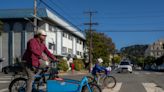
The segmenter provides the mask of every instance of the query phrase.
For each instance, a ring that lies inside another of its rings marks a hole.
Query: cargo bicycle
[[[81,81],[70,79],[66,79],[62,78],[62,80],[59,80],[55,77],[58,77],[58,72],[57,70],[59,69],[56,69],[58,67],[52,67],[53,66],[54,66],[52,61],[51,63],[51,67],[45,68],[41,69],[43,71],[39,74],[37,74],[34,76],[35,80],[33,82],[32,88],[32,92],[101,92],[101,90],[100,88],[97,84],[90,82],[89,83],[87,77],[84,76]],[[27,84],[27,79],[28,78],[20,76],[22,77],[14,78],[16,79],[12,80],[9,86],[9,92],[25,92]],[[42,85],[44,84],[46,84],[46,91],[40,88],[41,84]],[[48,80],[47,78],[46,83],[44,83],[42,79],[46,77],[47,76],[48,76]],[[48,69],[50,70],[49,73],[45,73]],[[55,66],[57,66],[57,63],[55,63]],[[54,70],[55,69],[55,72]]]

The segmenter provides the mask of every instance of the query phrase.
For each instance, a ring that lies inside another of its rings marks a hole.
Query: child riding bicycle
[[[92,70],[92,75],[96,77],[98,81],[97,81],[99,85],[100,75],[103,73],[107,74],[108,72],[108,70],[104,67],[100,65],[103,61],[101,58],[98,58],[96,61],[96,63]]]

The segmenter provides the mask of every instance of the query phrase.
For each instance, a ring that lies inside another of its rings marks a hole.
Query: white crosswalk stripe
[[[4,77],[0,77],[0,84],[6,83],[10,83],[11,81],[11,76],[2,76]],[[1,92],[1,91],[0,90],[0,92]]]
[[[148,72],[141,73],[137,71],[134,71],[133,74],[138,75],[142,74],[149,75],[153,73],[154,73],[156,75],[160,75],[164,74],[163,72],[152,72],[152,73]]]
[[[0,81],[0,84],[5,83],[10,83],[12,81]]]
[[[122,83],[117,83],[115,87],[112,89],[104,89],[101,91],[106,92],[119,92],[120,89],[122,85]]]
[[[4,88],[6,89],[0,89],[0,92],[8,92],[8,88]]]
[[[11,78],[13,76],[3,76],[3,78]]]
[[[155,83],[142,83],[142,84],[146,90],[148,92],[164,92],[164,90],[156,85]]]
[[[137,72],[134,72],[134,74],[139,75],[141,73]]]
[[[164,74],[163,72],[157,72],[154,74],[159,75],[160,75]]]
[[[12,78],[7,78],[3,77],[5,78],[0,78],[0,80],[10,80]]]

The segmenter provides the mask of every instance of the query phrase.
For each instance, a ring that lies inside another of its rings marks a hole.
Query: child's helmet
[[[98,58],[97,60],[100,64],[101,63],[103,62],[102,58]]]

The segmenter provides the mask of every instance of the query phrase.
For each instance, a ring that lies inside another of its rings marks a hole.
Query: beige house
[[[163,54],[164,56],[164,39],[161,39],[159,40],[148,46],[148,47],[145,52],[145,56],[152,56],[156,58],[161,57]]]

